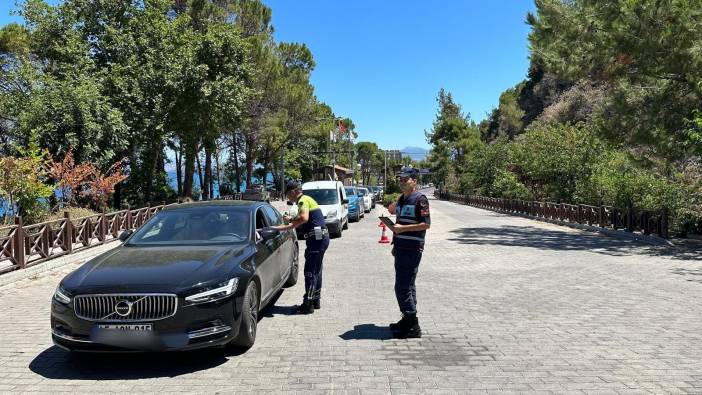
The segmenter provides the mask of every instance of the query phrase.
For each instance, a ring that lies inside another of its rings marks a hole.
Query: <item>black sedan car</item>
[[[294,231],[278,231],[269,227],[282,223],[281,214],[267,203],[247,201],[215,201],[167,206],[132,234],[126,233],[121,236],[122,245],[89,261],[63,279],[52,298],[51,327],[53,340],[56,345],[71,351],[142,351],[185,350],[213,346],[251,347],[255,340],[259,312],[283,287],[295,285],[298,275],[298,244]]]

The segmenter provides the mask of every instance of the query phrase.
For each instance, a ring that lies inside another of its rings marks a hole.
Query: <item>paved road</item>
[[[387,324],[399,318],[392,289],[393,275],[389,246],[378,244],[379,230],[375,214],[351,226],[341,239],[333,240],[326,259],[322,310],[310,316],[291,315],[302,294],[302,284],[284,291],[274,306],[268,308],[260,322],[257,344],[244,354],[211,351],[160,355],[72,356],[51,345],[48,325],[49,299],[60,278],[74,267],[65,268],[0,289],[0,392],[215,392],[386,393],[493,393],[497,392],[580,393],[702,393],[702,259],[593,234],[432,199],[432,226],[418,280],[419,315],[425,336],[421,339],[391,340]]]

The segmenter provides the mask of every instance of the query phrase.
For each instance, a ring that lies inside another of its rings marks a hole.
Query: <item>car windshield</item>
[[[217,206],[211,206],[173,210],[165,210],[160,212],[139,229],[129,241],[127,245],[199,245],[241,242],[249,239],[250,231],[248,210],[236,208]]]
[[[355,196],[357,195],[356,190],[355,188],[351,187],[346,187],[345,190],[347,195],[351,196]]]
[[[364,188],[359,188],[359,194],[362,196],[364,196],[368,194],[368,190]]]
[[[312,189],[310,190],[303,190],[304,194],[312,198],[320,205],[332,205],[338,203],[338,192],[334,189]]]

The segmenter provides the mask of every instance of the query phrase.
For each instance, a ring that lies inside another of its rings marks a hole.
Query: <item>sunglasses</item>
[[[403,182],[407,182],[411,177],[407,176],[403,177],[398,177],[399,181]]]

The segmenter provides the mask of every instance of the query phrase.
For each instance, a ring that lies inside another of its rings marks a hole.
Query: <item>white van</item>
[[[343,184],[339,181],[314,181],[304,183],[302,186],[303,193],[313,198],[320,206],[328,229],[331,235],[341,237],[343,230],[348,228],[348,199]]]

